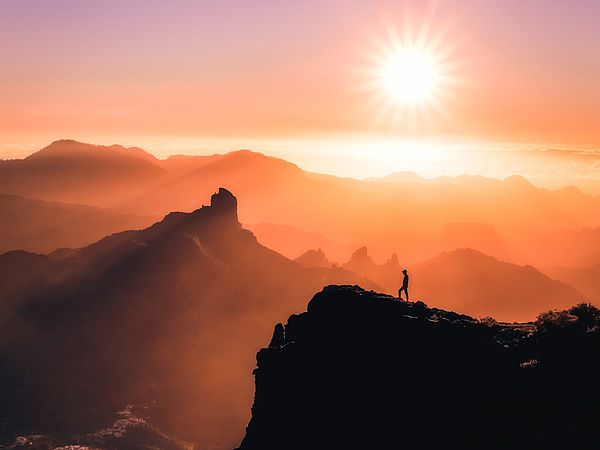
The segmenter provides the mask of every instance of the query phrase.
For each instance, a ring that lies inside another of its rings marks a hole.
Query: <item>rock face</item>
[[[237,213],[237,199],[231,192],[224,188],[219,188],[218,192],[211,196],[211,207],[215,213],[220,214],[227,220],[239,225]]]
[[[500,325],[491,321],[484,324],[467,316],[430,308],[420,302],[408,304],[353,286],[328,286],[311,300],[305,313],[291,316],[283,329],[279,324],[270,346],[260,351],[257,358],[255,403],[241,450],[268,449],[490,449],[593,448],[596,442],[597,405],[600,395],[595,387],[600,370],[598,358],[600,311],[585,305],[563,313],[552,313],[536,325]]]

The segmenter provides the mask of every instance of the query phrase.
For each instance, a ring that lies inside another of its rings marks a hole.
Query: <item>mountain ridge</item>
[[[241,222],[250,224],[272,223],[321,234],[329,241],[355,246],[368,245],[376,259],[397,252],[407,264],[430,257],[446,247],[445,227],[450,223],[480,224],[481,230],[474,230],[473,240],[470,231],[447,237],[466,246],[477,246],[517,262],[528,261],[560,266],[560,255],[555,252],[544,258],[552,233],[583,227],[597,228],[600,224],[600,197],[585,195],[571,189],[554,190],[540,189],[517,177],[500,180],[485,179],[478,177],[458,177],[447,182],[407,184],[376,181],[344,179],[332,176],[316,176],[284,160],[248,151],[240,151],[222,155],[179,157],[150,161],[128,156],[125,165],[32,164],[24,160],[0,163],[0,192],[47,200],[82,203],[105,208],[117,208],[130,213],[159,216],[175,210],[188,211],[199,208],[198,198],[209,194],[215,185],[222,185],[235,192],[241,200],[240,213]],[[269,239],[263,231],[263,239],[277,245],[276,250],[294,258],[311,247],[302,248],[278,238]],[[579,245],[572,258],[582,259],[588,256],[584,245]],[[120,155],[119,151],[107,148],[99,153]],[[312,243],[312,248],[323,247],[326,241]],[[484,226],[494,227],[495,238]],[[593,237],[581,236],[583,244]]]
[[[114,153],[150,161],[159,161],[155,156],[139,147],[126,147],[119,144],[105,145],[99,145],[86,143],[70,139],[60,139],[53,142],[47,146],[27,156],[23,159],[38,159],[46,157],[67,156],[73,156],[85,154],[110,153]]]
[[[251,381],[248,374],[253,364],[253,354],[268,335],[267,324],[300,308],[305,298],[326,284],[350,282],[377,285],[340,268],[306,268],[261,245],[250,231],[243,229],[237,217],[237,201],[230,191],[221,189],[211,197],[210,204],[191,213],[174,212],[146,229],[115,233],[81,249],[40,255],[16,252],[0,255],[0,327],[4,330],[0,354],[0,383],[8,387],[3,412],[8,419],[0,425],[0,442],[31,429],[61,436],[90,432],[108,425],[116,412],[131,404],[142,406],[150,423],[169,434],[203,446],[232,446],[239,440],[251,401]]]
[[[520,265],[504,261],[471,248],[465,248],[444,252],[428,260],[410,267],[412,276],[411,291],[416,298],[423,298],[440,308],[451,309],[479,317],[491,316],[503,321],[529,321],[545,310],[565,307],[590,300],[570,285],[551,278],[531,265]]]
[[[24,250],[40,253],[48,253],[62,247],[81,247],[97,240],[108,234],[127,229],[137,229],[149,225],[156,217],[142,216],[94,207],[86,205],[39,200],[15,195],[0,194],[0,220],[3,224],[0,240],[0,253],[15,250]]]

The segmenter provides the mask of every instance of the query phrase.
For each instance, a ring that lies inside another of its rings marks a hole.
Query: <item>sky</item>
[[[396,169],[427,169],[427,161],[440,152],[511,146],[516,149],[554,148],[600,150],[600,2],[595,0],[451,0],[427,1],[341,0],[289,2],[270,0],[174,1],[144,0],[0,0],[0,158],[20,157],[58,138],[73,138],[87,142],[138,145],[160,155],[240,148],[266,150],[317,170],[355,176],[379,175],[388,161],[361,173],[366,161],[376,161],[397,144]],[[410,109],[386,108],[386,89],[366,89],[378,67],[373,61],[392,36],[423,36],[424,43],[436,44],[437,63],[445,79],[435,90],[436,105],[423,104]],[[354,165],[337,168],[346,151]],[[462,162],[451,168],[460,172]],[[467,164],[463,170],[476,170]]]

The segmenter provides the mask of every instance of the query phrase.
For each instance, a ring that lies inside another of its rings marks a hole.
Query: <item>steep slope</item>
[[[90,431],[109,424],[115,412],[130,404],[143,405],[153,426],[203,446],[233,446],[239,439],[251,400],[252,387],[249,372],[253,364],[253,354],[268,335],[267,325],[301,307],[305,297],[331,282],[366,282],[343,269],[304,268],[258,243],[253,235],[238,223],[236,198],[223,188],[211,197],[211,205],[189,213],[172,213],[146,230],[117,233],[78,251],[48,257],[27,255],[21,267],[33,267],[37,259],[43,265],[24,290],[11,289],[14,309],[5,310],[0,318],[2,341],[0,348],[0,382],[4,399],[2,435],[12,439],[16,433],[32,430],[53,434],[71,434]],[[11,253],[4,255],[6,268],[23,254]]]
[[[149,225],[154,221],[154,217],[121,214],[86,206],[37,200],[11,195],[0,194],[0,221],[1,225],[0,242],[0,253],[15,250],[26,250],[32,252],[47,253],[61,247],[80,247],[96,241],[109,234],[124,230],[142,228]]]
[[[471,450],[592,448],[597,441],[595,404],[600,398],[599,390],[593,388],[600,373],[600,365],[596,356],[600,346],[600,311],[583,304],[566,312],[545,315],[534,327],[483,324],[467,316],[427,307],[423,303],[405,304],[385,295],[365,291],[355,286],[329,286],[312,298],[305,313],[290,316],[286,325],[277,324],[269,347],[257,353],[256,390],[251,420],[239,450],[302,449],[462,449]]]
[[[411,268],[411,298],[420,299],[437,307],[450,309],[475,316],[492,316],[503,321],[531,321],[541,312],[549,309],[564,308],[585,300],[585,296],[568,285],[550,278],[531,266],[522,266],[502,261],[471,249],[460,249],[443,253],[432,259]]]

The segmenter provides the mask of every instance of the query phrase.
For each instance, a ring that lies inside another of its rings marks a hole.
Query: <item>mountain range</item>
[[[191,213],[173,213],[144,230],[115,233],[89,246],[42,255],[18,251],[0,255],[0,328],[2,332],[0,362],[4,401],[1,437],[14,436],[32,429],[66,436],[108,426],[115,412],[129,405],[142,406],[151,424],[163,431],[203,445],[233,446],[244,428],[252,395],[251,371],[254,352],[267,337],[269,328],[278,318],[301,308],[305,298],[329,283],[356,283],[376,289],[377,285],[342,268],[306,268],[259,244],[251,232],[242,228],[237,217],[237,199],[224,188],[211,197],[210,204]]]
[[[127,214],[90,206],[31,199],[14,195],[8,195],[0,194],[0,221],[2,228],[0,235],[0,253],[15,250],[24,250],[41,253],[48,253],[60,248],[72,248],[84,246],[115,232],[146,227],[154,221],[155,217]]]
[[[173,156],[163,161],[138,148],[96,146],[68,140],[58,141],[22,160],[0,161],[0,193],[17,195],[39,200],[82,204],[127,214],[155,217],[174,211],[191,211],[201,206],[199,199],[208,197],[216,185],[227,187],[240,198],[240,222],[256,227],[262,241],[291,259],[312,248],[321,248],[338,260],[348,259],[354,249],[367,245],[377,259],[395,253],[407,264],[423,261],[445,251],[469,247],[504,260],[521,264],[532,264],[541,269],[577,264],[594,254],[600,253],[600,240],[596,231],[600,225],[600,197],[585,194],[573,187],[556,190],[538,189],[522,177],[514,176],[499,180],[475,176],[445,177],[424,181],[414,177],[356,180],[310,173],[286,161],[245,150],[218,155],[198,156]],[[290,227],[312,244],[300,249],[296,239],[281,239],[281,231]]]
[[[597,282],[593,281],[588,285],[589,280],[597,280],[598,265],[585,270],[558,274],[552,279],[531,265],[524,266],[500,260],[469,248],[463,248],[442,253],[428,260],[408,267],[411,281],[409,292],[412,300],[422,300],[438,308],[449,309],[476,317],[493,317],[498,320],[525,322],[533,320],[542,312],[549,309],[564,309],[600,294]],[[402,281],[402,267],[399,263],[397,255],[393,254],[384,264],[376,264],[369,255],[366,246],[354,251],[349,261],[341,264],[331,262],[321,249],[311,250],[296,258],[297,262],[308,267],[325,267],[340,266],[377,283],[385,293],[396,296]],[[583,286],[581,292],[571,286]],[[566,277],[567,282],[559,281]]]
[[[412,278],[411,293],[415,299],[421,299],[438,308],[449,309],[476,317],[493,317],[498,320],[512,322],[521,322],[532,321],[542,312],[549,309],[565,309],[575,304],[588,301],[591,299],[568,284],[551,278],[530,265],[523,266],[500,260],[471,249],[459,249],[445,252],[429,260],[411,267]]]
[[[112,426],[115,413],[124,411],[151,436],[148,441],[179,448],[192,441],[200,448],[230,448],[240,443],[252,400],[253,353],[268,340],[271,325],[304,308],[306,299],[327,285],[354,285],[395,296],[405,267],[409,272],[411,301],[424,301],[434,309],[424,309],[421,302],[392,306],[403,311],[401,321],[405,326],[409,317],[433,319],[454,329],[461,323],[495,324],[488,316],[503,322],[530,322],[549,309],[565,309],[582,302],[594,302],[600,292],[597,281],[600,250],[600,199],[570,188],[554,191],[536,188],[520,176],[499,180],[467,176],[427,180],[412,176],[356,180],[306,172],[290,162],[245,150],[220,155],[174,156],[161,161],[138,147],[96,146],[63,139],[22,160],[0,161],[0,330],[0,383],[4,386],[0,442],[36,432],[47,433],[64,445]],[[502,324],[495,331],[525,339],[520,330],[534,326]],[[334,346],[331,359],[347,366],[353,356]],[[365,293],[354,287],[346,288],[362,298],[392,302],[391,297]],[[293,319],[284,329],[283,346],[293,343]],[[251,448],[257,407],[243,447]],[[331,328],[344,340],[343,324]],[[344,323],[346,309],[336,307]],[[285,385],[280,387],[283,397],[290,395]],[[492,358],[505,358],[492,348]],[[303,338],[312,332],[300,327]]]

